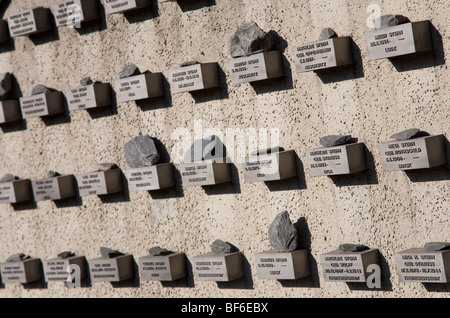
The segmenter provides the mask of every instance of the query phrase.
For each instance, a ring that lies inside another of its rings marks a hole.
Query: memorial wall
[[[0,2],[0,35],[0,297],[76,297],[217,298],[421,297],[450,297],[450,201],[450,70],[450,11],[447,0],[420,1],[276,0],[187,0],[173,1],[139,0],[20,0]]]

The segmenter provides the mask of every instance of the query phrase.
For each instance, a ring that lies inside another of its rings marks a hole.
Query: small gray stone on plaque
[[[229,38],[229,52],[231,57],[235,58],[243,56],[248,56],[252,54],[269,51],[273,48],[274,40],[272,36],[264,31],[254,22],[248,22],[239,27],[238,30]]]
[[[55,89],[49,88],[44,85],[40,84],[37,85],[33,87],[31,95],[35,95],[47,93],[56,91]]]
[[[61,253],[60,253],[56,256],[58,256],[58,258],[62,259],[66,259],[75,255],[73,252],[69,251],[65,251]]]
[[[236,252],[237,250],[234,246],[229,243],[223,241],[219,239],[217,239],[212,243],[211,248],[212,253],[219,254],[224,254]]]
[[[120,74],[120,79],[123,79],[128,77],[135,76],[141,74],[141,73],[139,69],[136,65],[132,64],[124,67]]]
[[[292,224],[287,211],[283,211],[276,216],[269,228],[268,234],[271,246],[278,252],[290,252],[295,250],[298,248],[299,238],[298,231],[294,224]]]
[[[85,86],[92,85],[93,83],[92,79],[90,78],[92,77],[87,77],[85,78],[84,78],[80,80],[80,84],[81,86]]]
[[[226,157],[225,147],[224,145],[218,136],[213,135],[202,139],[195,140],[193,144],[189,150],[185,153],[184,158],[184,163],[193,162],[198,162],[211,159],[223,158]]]
[[[427,251],[440,251],[450,249],[450,243],[446,242],[428,242],[430,243],[426,243],[424,247]]]
[[[333,29],[329,28],[324,28],[321,32],[319,37],[319,41],[322,41],[327,40],[332,38],[337,37],[337,35]]]
[[[343,252],[356,252],[363,251],[368,249],[370,248],[366,246],[361,244],[345,243],[339,245],[338,249]]]
[[[149,166],[157,164],[160,160],[160,156],[157,150],[155,143],[153,139],[147,135],[141,135],[132,139],[125,143],[124,147],[125,157],[127,164],[132,168],[136,168],[144,166]]]
[[[148,249],[151,256],[163,256],[173,254],[174,252],[158,246]]]
[[[100,254],[101,254],[103,258],[114,258],[125,254],[119,251],[110,249],[111,248],[104,247],[100,247]]]
[[[378,28],[382,28],[391,27],[410,22],[408,18],[402,15],[391,14],[389,15],[384,15],[377,18],[376,17],[375,23],[375,27]]]
[[[335,146],[342,145],[348,142],[352,139],[351,135],[329,135],[327,136],[321,137],[319,141],[322,146],[327,147],[331,147]]]
[[[117,164],[113,163],[99,163],[92,169],[97,172],[104,171],[108,171],[113,169],[117,169],[118,168]]]
[[[0,73],[0,100],[5,98],[5,96],[9,94],[11,92],[12,88],[12,78],[10,73]]]
[[[29,259],[30,257],[25,254],[21,253],[20,253],[9,256],[6,260],[6,262],[19,262],[23,260]]]
[[[13,175],[8,173],[6,174],[0,179],[0,183],[9,182],[10,182],[17,179],[18,178]]]
[[[420,129],[414,128],[410,129],[408,129],[398,133],[394,134],[391,136],[390,137],[391,139],[400,140],[407,140],[412,138],[417,135],[420,131]]]

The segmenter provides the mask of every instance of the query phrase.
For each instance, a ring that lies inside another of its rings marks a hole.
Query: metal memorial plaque
[[[61,26],[74,25],[77,23],[84,21],[83,9],[82,8],[81,0],[70,0],[55,4],[50,8],[55,18],[56,25],[57,27]]]
[[[157,190],[167,188],[175,185],[173,171],[173,167],[172,163],[165,163],[152,166],[142,167],[138,168],[134,168],[126,170],[126,177],[128,181],[129,191],[135,192],[136,191],[153,190]]]
[[[112,258],[97,258],[89,261],[89,265],[91,280],[93,282],[118,282],[132,278],[134,276],[133,272],[132,257],[131,255],[125,255]]]
[[[0,183],[0,203],[16,203],[16,197],[14,187],[14,183],[12,182],[3,182],[5,183]]]
[[[366,36],[369,55],[370,60],[374,60],[383,58],[387,58],[414,53],[416,52],[412,23],[409,23],[367,32]]]
[[[245,182],[271,181],[272,180],[280,180],[280,172],[279,168],[280,164],[278,154],[274,153],[275,154],[268,154],[256,156],[251,156],[245,159],[245,160],[242,164]]]
[[[158,256],[150,256],[141,257],[139,260],[140,278],[144,281],[172,281],[186,277],[185,260],[185,253],[175,253],[170,255]]]
[[[89,85],[87,86],[82,86],[77,88],[71,89],[66,91],[66,96],[69,110],[72,111],[82,109],[86,109],[93,108],[97,107],[96,99],[95,98],[94,85]]]
[[[184,163],[180,164],[180,170],[182,178],[182,182],[183,186],[192,186],[213,185],[215,184],[214,169],[212,162],[198,162],[196,163]]]
[[[146,0],[104,0],[104,5],[106,14],[110,14],[124,12],[142,7],[146,6],[150,4],[150,1]]]
[[[9,16],[8,19],[8,23],[10,34],[13,38],[14,37],[25,35],[33,33],[37,31],[36,19],[33,10],[28,10],[23,12]]]
[[[336,56],[334,44],[334,39],[328,39],[328,40],[301,45],[296,46],[293,48],[294,54],[294,59],[297,73],[333,67],[337,66]]]
[[[366,282],[366,271],[368,266],[372,264],[378,264],[378,249],[370,249],[358,252],[344,252],[337,250],[320,255],[324,278],[326,282]]]
[[[147,87],[146,74],[138,75],[121,79],[115,81],[115,85],[117,94],[117,102],[125,102],[138,100],[145,99],[149,98],[148,90]]]
[[[80,196],[101,195],[108,194],[105,176],[105,171],[96,172],[81,174],[76,176]]]
[[[55,281],[66,281],[70,275],[69,270],[69,265],[78,265],[80,268],[80,279],[84,279],[86,277],[85,264],[85,256],[74,256],[66,259],[60,259],[58,258],[46,260],[43,263],[44,274],[46,282]]]
[[[265,61],[264,53],[259,53],[246,57],[242,57],[229,60],[229,67],[231,78],[233,84],[238,84],[255,81],[264,80],[268,78]]]
[[[2,281],[4,283],[17,283],[24,284],[32,282],[41,279],[41,263],[39,259],[34,258],[30,258],[22,261],[16,262],[6,262],[0,264],[0,269]]]
[[[51,178],[36,180],[32,181],[32,187],[35,201],[54,200],[61,200],[61,194],[57,177],[55,178]]]
[[[203,281],[211,281],[224,282],[233,280],[243,276],[242,263],[242,257],[240,252],[234,252],[236,253],[220,254],[209,253],[194,257],[193,262],[194,276],[196,280]]]
[[[28,179],[21,179],[23,180],[18,180],[7,182],[0,183],[0,204],[5,203],[13,204],[15,203],[27,201],[31,199],[31,195],[30,182]]]
[[[35,117],[45,116],[49,115],[49,113],[46,95],[44,92],[43,94],[39,94],[27,97],[20,98],[20,103],[23,119]]]
[[[396,253],[395,256],[399,280],[401,282],[411,282],[434,283],[445,283],[449,282],[449,278],[447,272],[450,262],[450,250],[436,251],[428,251],[423,248],[413,248]]]
[[[188,66],[168,71],[171,90],[173,94],[192,91],[204,89],[203,76],[201,66],[201,64],[197,64]]]
[[[385,171],[406,170],[430,168],[436,166],[446,164],[445,147],[443,141],[443,135],[436,135],[400,141],[392,141],[379,144],[383,168]]]
[[[299,250],[291,252],[283,252],[269,251],[255,254],[257,268],[258,278],[261,279],[294,280],[310,275],[309,262],[307,252],[306,250]]]

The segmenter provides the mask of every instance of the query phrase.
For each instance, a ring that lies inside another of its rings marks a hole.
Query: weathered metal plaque
[[[31,199],[31,194],[30,181],[27,179],[23,179],[21,180],[17,180],[9,182],[0,183],[0,203],[14,203],[23,202]]]
[[[96,102],[94,89],[94,85],[89,85],[87,86],[82,86],[77,88],[71,89],[66,91],[66,96],[69,110],[72,111],[81,109],[85,109],[94,108],[98,106]]]
[[[8,24],[11,36],[14,37],[31,34],[37,31],[37,28],[35,16],[33,10],[27,10],[20,13],[12,15],[8,17]]]
[[[106,14],[110,14],[124,12],[136,9],[147,6],[151,4],[151,0],[103,0]]]
[[[82,174],[76,176],[80,196],[101,195],[108,194],[104,171],[95,172]]]
[[[61,200],[61,192],[59,187],[58,178],[54,178],[49,178],[37,180],[32,180],[32,185],[34,197],[36,201],[53,200]]]
[[[16,262],[6,262],[0,264],[0,269],[2,281],[4,283],[17,283],[24,284],[32,282],[41,279],[41,263],[39,259],[34,258],[30,258],[22,261]]]
[[[15,193],[14,186],[13,182],[3,182],[5,183],[0,183],[0,203],[16,203],[16,197]]]
[[[58,258],[46,260],[43,262],[44,274],[46,282],[57,281],[66,281],[70,275],[69,270],[69,265],[78,265],[80,269],[80,279],[84,279],[86,277],[85,262],[85,256],[73,256],[66,259],[60,259]]]
[[[129,191],[135,192],[136,191],[153,190],[157,190],[169,187],[174,185],[173,167],[171,163],[166,163],[157,165],[130,169],[126,170],[126,177],[128,181]]]
[[[225,158],[221,159],[218,159],[222,162],[215,162],[215,160],[210,160],[201,162],[185,163],[180,163],[180,171],[182,178],[182,183],[184,187],[193,186],[198,186],[213,185],[230,181],[231,180],[230,173],[229,164],[227,163]]]
[[[263,80],[268,78],[264,53],[259,53],[246,57],[242,57],[229,60],[229,66],[231,78],[233,84],[239,84],[243,83],[256,81]]]
[[[89,261],[89,265],[91,280],[93,282],[118,282],[132,278],[134,275],[133,271],[132,256],[130,255],[124,255],[113,258],[99,258],[93,259]]]
[[[263,154],[255,156],[251,156],[244,158],[242,164],[244,179],[245,183],[281,180],[292,177],[297,175],[295,159],[293,150],[289,150],[267,154]]]
[[[139,75],[129,77],[121,79],[115,81],[115,86],[117,94],[117,102],[127,102],[164,96],[164,91],[162,83],[162,73],[144,73]]]
[[[416,52],[412,23],[407,23],[399,25],[367,32],[366,36],[369,55],[370,60],[374,60],[383,58],[387,58],[414,53]]]
[[[193,262],[194,276],[196,280],[203,281],[213,281],[224,282],[233,280],[243,276],[242,254],[239,251],[234,253],[226,254],[219,254],[209,253],[194,257]]]
[[[333,38],[328,40],[311,43],[302,45],[294,46],[293,50],[294,52],[294,59],[296,68],[296,72],[304,72],[327,68],[333,67],[337,66],[336,55]]]
[[[52,5],[51,10],[55,19],[56,25],[57,27],[61,26],[74,25],[77,23],[85,21],[84,20],[83,10],[81,0],[69,0]]]
[[[46,95],[44,92],[43,94],[39,94],[27,97],[20,98],[20,104],[22,112],[23,119],[35,117],[45,116],[49,115],[49,111],[47,101]]]
[[[299,250],[291,252],[283,252],[269,251],[255,254],[257,268],[258,278],[261,279],[294,280],[311,275],[310,274],[310,270],[308,256],[306,250]]]
[[[140,278],[144,281],[172,281],[180,279],[186,277],[185,253],[175,253],[170,255],[158,256],[150,256],[141,257],[139,260]]]
[[[399,280],[401,282],[411,282],[434,283],[445,283],[449,282],[448,272],[450,261],[450,250],[436,251],[428,251],[423,248],[412,248],[407,250],[396,253],[395,256]]]
[[[201,66],[201,64],[192,65],[183,67],[177,69],[169,70],[169,80],[171,91],[173,94],[192,91],[204,89],[203,76]]]

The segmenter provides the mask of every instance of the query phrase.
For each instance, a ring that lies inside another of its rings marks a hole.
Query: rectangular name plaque
[[[76,195],[75,186],[73,175],[67,175],[65,176],[60,176],[56,177],[37,180],[32,181],[32,187],[35,201],[54,200],[59,200],[68,198],[72,197]]]
[[[27,201],[31,199],[31,193],[30,182],[27,178],[23,180],[19,180],[8,182],[0,183],[0,203],[17,203]]]
[[[136,192],[134,191],[155,190],[164,189],[170,187],[175,186],[174,176],[173,171],[173,167],[172,163],[166,163],[152,166],[137,168],[130,169],[126,170],[126,177],[128,181],[129,191]]]
[[[11,37],[15,37],[34,34],[50,30],[51,29],[50,12],[49,8],[35,8],[37,9],[27,10],[20,13],[8,16],[8,24]]]
[[[58,258],[46,260],[43,262],[44,274],[46,282],[57,281],[66,281],[70,274],[68,270],[70,265],[75,265],[79,266],[80,270],[80,278],[81,280],[86,278],[86,268],[85,263],[86,261],[84,256],[75,256],[65,259],[60,259]]]
[[[159,97],[163,96],[164,92],[162,84],[162,73],[145,73],[138,75],[129,77],[121,79],[115,81],[115,87],[117,95],[117,102],[126,102]]]
[[[310,270],[307,250],[299,250],[291,252],[283,252],[269,251],[255,254],[257,268],[258,278],[261,279],[294,280],[305,277],[310,275]]]
[[[338,146],[312,149],[308,149],[306,154],[307,158],[308,168],[310,176],[338,175],[349,174],[366,170],[367,168],[364,150],[362,143],[355,143],[353,144],[349,144]]]
[[[108,259],[104,258],[99,258],[93,259],[89,261],[90,276],[92,282],[118,282],[130,279],[134,277],[133,267],[132,260],[132,255],[125,255],[112,258]]]
[[[23,118],[41,117],[64,113],[64,105],[62,96],[62,92],[52,92],[48,93],[44,93],[31,96],[27,97],[20,97],[20,105]]]
[[[199,186],[214,185],[231,181],[231,174],[229,165],[226,161],[226,158],[222,158],[218,160],[209,160],[201,162],[185,163],[180,163],[180,171],[182,178],[182,183],[184,187],[193,186]]]
[[[151,0],[103,0],[106,14],[111,14],[130,11],[130,10],[134,10],[145,7],[151,5]]]
[[[3,100],[5,101],[0,101],[0,124],[12,122],[21,120],[22,118],[19,102],[16,100]]]
[[[382,162],[383,170],[388,171],[420,169],[430,168],[447,164],[446,152],[443,135],[436,135],[434,136],[429,136],[400,141],[393,141],[382,143],[379,146]]]
[[[99,16],[98,11],[98,6],[97,1],[87,0],[70,0],[62,2],[53,5],[51,8],[52,13],[55,18],[56,26],[72,26],[78,23],[86,22],[98,19]]]
[[[76,176],[77,183],[80,196],[101,195],[105,195],[115,193],[122,191],[122,179],[120,169],[111,169],[113,170],[95,172],[82,174]]]
[[[366,37],[370,61],[383,58],[388,58],[415,53],[428,51],[432,49],[431,30],[429,21],[422,21],[420,22],[416,22],[408,23],[367,32]]]
[[[169,80],[172,94],[187,92],[206,89],[210,88],[219,87],[220,85],[218,69],[218,63],[203,63],[183,67],[171,70],[169,70]]]
[[[25,284],[39,280],[42,278],[41,272],[42,270],[41,263],[40,259],[35,258],[31,258],[18,262],[8,262],[0,264],[0,270],[3,283],[14,283]]]
[[[283,70],[280,51],[270,51],[252,55],[247,57],[240,57],[229,60],[229,70],[232,82],[234,85],[248,82],[251,82],[280,77],[283,77]]]
[[[66,95],[69,111],[72,111],[84,109],[89,109],[99,107],[110,106],[112,103],[110,85],[106,83],[97,83],[95,84],[89,85],[67,90]]]
[[[412,248],[407,250],[396,253],[395,256],[399,280],[401,282],[411,282],[434,283],[449,283],[450,257],[450,250],[436,251],[428,251],[424,248]]]
[[[275,153],[259,155],[257,156],[250,156],[244,159],[242,165],[244,179],[244,183],[281,180],[293,177],[297,175],[294,151],[292,150],[288,150]]]
[[[369,265],[374,264],[379,265],[378,249],[369,249],[364,251],[354,252],[344,252],[337,250],[323,254],[320,257],[322,265],[324,278],[326,282],[366,282],[368,275],[367,269]]]
[[[141,257],[139,260],[140,278],[144,281],[174,281],[183,278],[187,276],[185,260],[185,253],[175,253],[170,255],[158,256],[150,256]]]
[[[194,276],[196,280],[203,281],[210,281],[225,282],[234,280],[244,276],[244,272],[243,271],[242,256],[241,252],[233,252],[235,253],[223,254],[219,254],[209,253],[194,257],[193,262]]]

